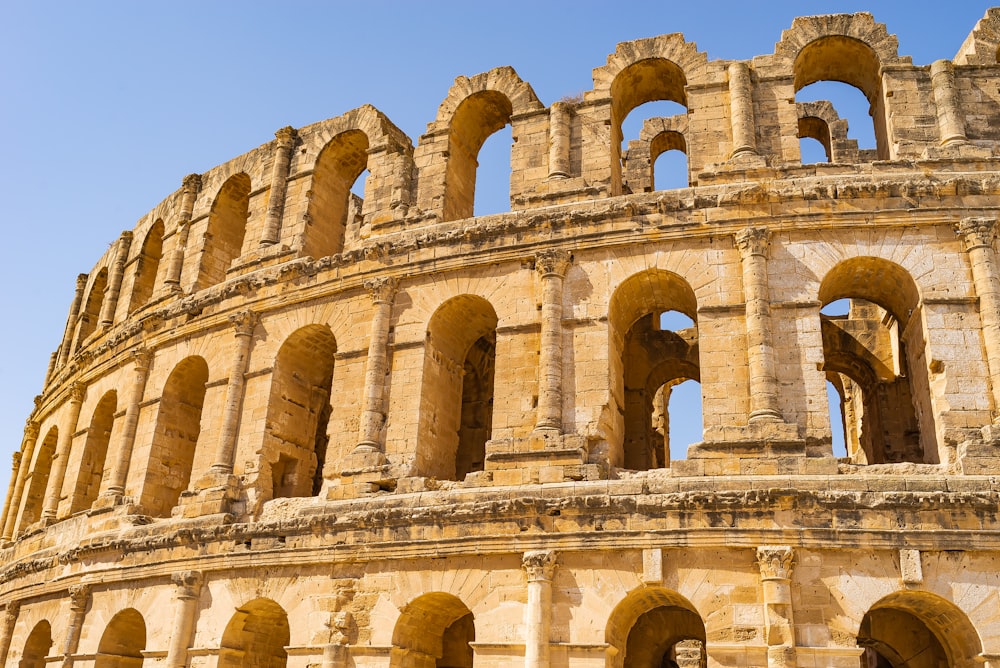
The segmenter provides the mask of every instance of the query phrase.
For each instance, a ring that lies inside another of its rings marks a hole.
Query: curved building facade
[[[416,145],[371,105],[303,128],[281,128],[274,140],[184,183],[117,240],[77,285],[66,328],[28,422],[0,522],[0,656],[8,666],[121,667],[625,667],[1000,668],[1000,270],[995,243],[1000,194],[1000,10],[991,9],[952,59],[919,66],[897,53],[897,40],[868,14],[803,17],[782,33],[774,52],[745,61],[710,60],[679,33],[619,44],[581,98],[544,105],[510,67],[458,79]],[[477,155],[487,136],[512,125],[510,213],[473,217]],[[831,103],[795,101],[800,88],[825,79],[851,84],[869,100],[877,148],[859,149]],[[668,406],[675,387],[688,380],[701,384],[703,433],[698,443],[672,441]],[[646,120],[639,137],[623,144],[622,122],[635,107],[656,99],[679,103],[687,113]],[[653,166],[670,149],[686,155],[688,188],[656,190]],[[799,145],[806,136],[823,144],[828,161],[803,165]],[[834,457],[833,431],[843,431],[847,457]],[[839,416],[828,410],[827,384],[841,396]]]

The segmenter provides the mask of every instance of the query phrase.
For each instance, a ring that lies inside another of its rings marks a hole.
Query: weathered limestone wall
[[[699,666],[1000,666],[997,512],[1000,465],[1000,266],[997,259],[1000,10],[992,9],[952,60],[919,66],[898,55],[895,37],[867,14],[797,18],[770,53],[745,61],[711,61],[679,33],[619,44],[581,98],[544,105],[510,67],[458,79],[416,145],[370,105],[304,128],[278,128],[274,140],[201,175],[193,175],[113,244],[76,286],[65,330],[26,428],[0,523],[0,661],[19,666],[399,666]],[[511,125],[511,212],[474,217],[477,153],[487,137]],[[847,82],[869,97],[878,147],[859,150],[832,104],[795,102],[796,91],[822,79]],[[663,398],[688,378],[701,384],[703,435],[695,444],[672,438]],[[621,137],[624,117],[653,99],[678,102],[687,114],[647,120],[638,139]],[[673,148],[686,153],[689,188],[656,190],[656,155]],[[830,162],[803,166],[798,142],[806,136],[824,143]],[[671,332],[660,321],[671,310],[690,317],[691,325]],[[840,393],[843,427],[828,408],[828,382]],[[847,457],[833,457],[833,431],[844,428]],[[362,198],[350,193],[366,169]]]

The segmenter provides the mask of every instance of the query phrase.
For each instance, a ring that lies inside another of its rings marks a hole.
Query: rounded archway
[[[223,633],[219,654],[218,667],[223,668],[240,668],[244,666],[252,666],[256,668],[284,668],[287,662],[287,647],[290,642],[290,629],[287,614],[283,608],[273,600],[266,598],[257,598],[239,607],[230,620]]]
[[[94,664],[95,668],[139,668],[143,662],[142,653],[146,645],[146,626],[142,615],[134,609],[128,608],[117,613],[108,624],[100,640],[96,659]]]
[[[25,642],[18,668],[45,668],[45,658],[50,652],[53,642],[50,623],[46,620],[42,620],[35,625]]]
[[[606,628],[605,641],[615,650],[608,665],[614,668],[658,668],[669,665],[671,661],[686,668],[703,668],[708,664],[705,651],[706,634],[704,622],[692,603],[679,593],[662,587],[643,587],[628,594],[613,610]]]
[[[914,280],[904,268],[890,261],[873,257],[855,257],[838,263],[823,278],[818,291],[818,300],[825,306],[841,300],[848,304],[846,314],[821,315],[824,361],[823,370],[840,395],[840,412],[843,416],[849,457],[856,464],[900,463],[937,463],[939,459],[930,401],[929,374],[925,357],[925,339],[919,311],[919,290]]]
[[[420,596],[404,607],[394,629],[390,662],[391,668],[471,668],[473,664],[473,650],[470,644],[475,641],[475,626],[473,614],[461,600],[453,595],[441,592],[436,592]]]
[[[881,599],[872,606],[862,619],[857,638],[858,645],[864,648],[864,659],[869,661],[866,665],[891,668],[937,668],[944,665],[953,668],[972,668],[981,664],[977,659],[982,651],[982,645],[977,632],[966,614],[953,603],[931,592],[904,591],[891,594]]]
[[[491,304],[482,297],[466,294],[451,298],[439,307],[431,317],[427,327],[418,434],[417,468],[420,473],[441,479],[462,480],[470,472],[484,470],[485,445],[492,432],[497,315]]]
[[[609,435],[611,465],[636,470],[645,470],[668,467],[671,456],[669,448],[669,425],[656,417],[663,414],[663,399],[669,397],[670,387],[686,380],[700,381],[697,310],[696,296],[690,285],[679,275],[665,270],[651,269],[629,277],[613,293],[609,307],[609,351],[611,396],[617,407],[609,413],[617,417],[613,434]],[[662,315],[673,310],[689,318],[691,325],[675,331],[662,327]]]

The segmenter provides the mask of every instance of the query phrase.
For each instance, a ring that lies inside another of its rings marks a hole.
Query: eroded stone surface
[[[77,284],[65,332],[26,428],[2,518],[0,654],[8,665],[121,666],[638,666],[1000,667],[998,508],[1000,372],[1000,276],[997,265],[1000,9],[980,20],[953,60],[920,67],[897,54],[895,38],[868,14],[797,18],[772,53],[743,62],[711,61],[678,33],[621,44],[594,73],[594,90],[546,107],[509,66],[458,80],[416,145],[371,105],[304,128],[280,128],[274,141],[184,182],[120,239]],[[472,218],[478,152],[488,135],[508,124],[513,127],[511,213]],[[824,78],[854,84],[871,101],[877,148],[860,151],[830,102],[795,103],[797,89]],[[668,406],[675,385],[689,379],[702,385],[704,433],[698,444],[671,440]],[[636,106],[667,99],[687,107],[686,115],[649,119],[622,152],[621,122]],[[652,163],[666,149],[687,154],[689,188],[656,191]],[[847,458],[833,458],[827,381],[841,394]],[[801,165],[801,137],[820,140],[830,163]],[[673,310],[691,323],[666,330],[660,317]],[[851,300],[843,315],[820,313],[841,298]],[[363,199],[351,194],[352,183],[367,169]]]

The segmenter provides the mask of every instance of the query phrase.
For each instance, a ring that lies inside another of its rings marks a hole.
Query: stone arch
[[[823,316],[824,371],[842,374],[841,386],[861,390],[852,407],[843,406],[845,416],[852,414],[863,417],[860,423],[845,422],[845,430],[858,434],[862,450],[857,453],[856,463],[894,463],[899,462],[938,463],[938,458],[925,357],[925,339],[919,311],[920,294],[916,283],[907,271],[894,262],[874,257],[856,257],[842,261],[829,270],[820,283],[817,297],[824,305],[844,298],[852,300],[848,316]]]
[[[945,665],[955,668],[972,668],[981,664],[982,643],[976,630],[966,614],[953,603],[936,594],[923,591],[899,591],[881,598],[867,612],[861,622],[857,637],[858,646],[865,648],[865,657],[875,660],[881,657],[893,666],[912,668],[934,668]]]
[[[139,503],[146,513],[155,517],[167,517],[190,481],[195,453],[201,428],[202,411],[209,373],[207,362],[200,356],[192,356],[184,359],[174,368],[167,379],[159,400],[159,408],[155,424],[150,455]]]
[[[88,509],[97,498],[100,491],[117,404],[117,391],[111,390],[104,394],[98,403],[92,415],[79,465],[75,486],[71,497],[70,514]]]
[[[270,483],[270,490],[263,490],[263,498],[296,497],[315,495],[320,492],[328,442],[327,428],[332,408],[330,404],[335,355],[337,347],[335,338],[329,326],[313,324],[298,329],[287,338],[278,351],[273,368],[265,428],[262,480],[265,485]]]
[[[283,668],[287,662],[287,647],[290,642],[290,628],[286,611],[276,602],[268,598],[257,598],[238,607],[225,628],[221,639],[218,664],[220,668],[241,668],[245,666],[253,666],[257,668]]]
[[[702,82],[707,65],[707,54],[698,51],[694,43],[687,42],[680,33],[655,37],[618,44],[615,52],[609,56],[606,65],[593,71],[594,90],[587,94],[588,99],[610,99],[612,195],[621,193],[622,170],[621,157],[622,123],[632,110],[644,103],[659,100],[673,101],[688,108],[687,85]]]
[[[305,165],[312,168],[313,174],[307,198],[306,226],[303,232],[302,252],[313,257],[322,257],[342,252],[346,242],[361,232],[355,222],[360,216],[362,226],[391,220],[395,209],[409,206],[413,160],[413,147],[408,137],[381,112],[371,105],[364,105],[340,116],[302,131],[304,150],[314,156]],[[366,168],[369,173],[364,185],[364,195],[360,198],[351,193],[351,188]]]
[[[1000,59],[1000,7],[992,7],[987,9],[983,18],[978,21],[958,51],[953,60],[954,64],[980,66],[997,65]]]
[[[687,155],[687,141],[686,134],[688,130],[687,115],[679,115],[670,117],[654,117],[645,120],[638,140],[629,141],[627,152],[623,158],[623,187],[626,192],[648,192],[657,189],[655,174],[655,164],[658,157],[666,151],[677,150]],[[686,181],[690,184],[690,173]]]
[[[249,200],[251,189],[251,179],[246,173],[240,172],[228,178],[221,187],[212,205],[209,216],[195,289],[201,289],[223,282],[232,262],[241,255],[249,212]]]
[[[697,300],[692,286],[678,274],[660,269],[649,269],[629,277],[616,288],[609,303],[609,379],[612,401],[618,404],[610,412],[616,421],[609,439],[611,465],[638,470],[669,467],[670,453],[666,449],[670,434],[660,434],[653,426],[654,402],[658,389],[688,379],[699,380]],[[662,331],[659,325],[660,314],[671,310],[681,312],[694,322],[691,328],[677,332]]]
[[[25,529],[40,518],[53,459],[58,440],[58,427],[52,426],[44,438],[37,447],[33,463],[24,490],[24,498],[19,519],[15,533]]]
[[[322,149],[315,164],[307,212],[307,225],[303,246],[303,252],[314,257],[322,257],[336,254],[343,250],[349,214],[360,214],[361,208],[351,190],[354,183],[368,166],[369,139],[362,130],[350,129],[335,135]]]
[[[107,288],[108,276],[108,271],[106,267],[102,267],[95,276],[89,292],[79,316],[79,326],[76,343],[74,350],[78,351],[84,343],[96,330]]]
[[[18,668],[45,668],[45,658],[49,655],[53,642],[50,623],[46,620],[41,620],[34,626],[25,642]]]
[[[94,666],[96,668],[139,668],[143,662],[142,652],[146,649],[146,626],[142,615],[132,607],[116,613],[107,626],[100,640]]]
[[[874,125],[878,159],[889,159],[890,155],[887,116],[882,88],[881,73],[884,66],[897,63],[909,63],[909,58],[898,57],[898,42],[895,36],[888,33],[884,24],[876,22],[870,13],[858,13],[795,18],[791,27],[783,32],[781,40],[776,45],[775,55],[786,60],[793,76],[795,92],[817,81],[836,81],[856,87],[865,95],[871,105],[870,112]]]
[[[471,668],[473,664],[473,651],[470,643],[475,642],[475,621],[471,610],[456,596],[441,592],[434,592],[419,596],[403,608],[394,628],[390,661],[391,668]]]
[[[157,219],[146,235],[135,263],[135,274],[131,298],[128,309],[131,313],[149,302],[153,295],[156,285],[156,281],[163,250],[164,223],[162,219]]]
[[[489,136],[512,122],[512,118],[522,114],[544,111],[543,106],[530,86],[519,77],[512,67],[504,66],[470,77],[458,77],[438,110],[436,119],[427,134],[447,134],[447,152],[444,158],[444,174],[442,219],[446,221],[467,218],[473,215],[475,193],[477,160],[480,148]]]
[[[616,605],[609,617],[605,632],[605,642],[616,651],[610,652],[607,665],[611,668],[636,668],[659,667],[665,658],[674,658],[679,649],[677,645],[686,641],[695,641],[685,650],[701,653],[697,663],[692,663],[703,668],[707,665],[704,649],[706,634],[704,621],[692,603],[679,593],[663,587],[649,586],[633,590]]]
[[[485,457],[485,444],[491,434],[497,315],[492,305],[482,297],[466,294],[451,298],[439,307],[430,318],[426,331],[423,375],[421,388],[416,465],[419,474],[445,479],[458,479],[466,473],[482,469]]]

